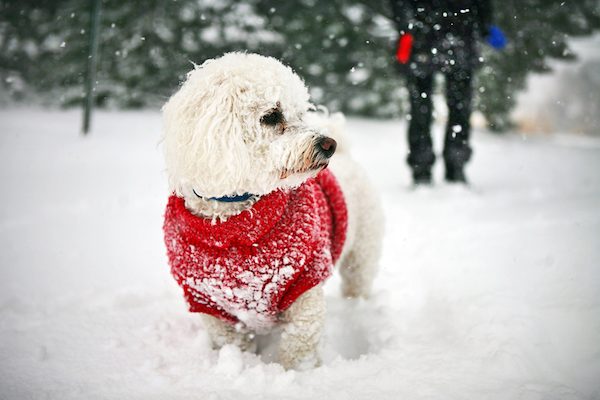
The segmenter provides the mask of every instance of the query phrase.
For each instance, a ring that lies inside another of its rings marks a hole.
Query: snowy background
[[[10,399],[370,399],[600,399],[600,139],[596,136],[555,134],[531,137],[515,133],[500,136],[479,130],[474,133],[475,156],[467,171],[472,184],[469,188],[442,184],[442,169],[435,170],[437,184],[430,188],[412,189],[405,161],[405,122],[350,119],[347,126],[355,158],[365,166],[383,197],[386,216],[384,254],[373,300],[351,301],[340,298],[338,277],[327,282],[328,315],[322,347],[323,366],[306,372],[286,371],[272,361],[272,346],[266,337],[260,355],[241,353],[235,346],[213,351],[197,315],[187,313],[181,292],[169,274],[162,237],[162,216],[168,193],[159,143],[161,120],[158,111],[98,112],[91,137],[79,137],[80,112],[11,108],[0,110],[0,173],[3,188],[0,209],[0,399]],[[435,125],[438,146],[443,126]]]
[[[22,103],[74,107],[83,103],[89,49],[91,3],[102,3],[99,21],[97,71],[94,88],[97,106],[119,108],[150,107],[156,109],[169,97],[190,68],[190,60],[198,64],[229,51],[248,51],[272,56],[293,67],[307,82],[314,102],[348,114],[384,118],[401,118],[407,113],[408,97],[404,77],[398,73],[394,55],[398,38],[397,28],[391,19],[392,13],[390,0],[300,0],[283,2],[279,0],[145,0],[142,8],[137,1],[107,0],[49,0],[27,1],[0,0],[0,106],[16,100]],[[492,0],[493,22],[505,32],[509,43],[502,52],[481,43],[484,64],[477,74],[475,108],[482,112],[496,131],[510,127],[509,115],[518,96],[532,73],[559,71],[555,61],[571,62],[599,54],[599,48],[581,47],[574,43],[600,34],[600,3],[596,0]],[[541,113],[521,119],[531,132],[533,123],[544,125],[544,130],[596,133],[598,118],[589,117],[600,112],[600,67],[597,61],[562,77],[563,85],[551,100],[538,110],[569,117],[564,119],[547,118]],[[545,92],[547,81],[539,86]]]
[[[513,119],[520,131],[532,134],[559,132],[584,133],[595,135],[600,135],[600,99],[598,95],[600,91],[600,33],[590,37],[570,40],[570,44],[578,55],[578,61],[574,63],[554,60],[550,63],[554,73],[548,74],[533,74],[529,76],[528,83],[526,90],[518,94],[516,108],[512,113]]]

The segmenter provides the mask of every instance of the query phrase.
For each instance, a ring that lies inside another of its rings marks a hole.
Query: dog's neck
[[[193,214],[200,217],[213,220],[225,221],[230,217],[241,213],[241,212],[250,208],[257,202],[260,197],[254,196],[242,201],[221,201],[214,199],[209,199],[201,197],[185,197],[185,207]]]

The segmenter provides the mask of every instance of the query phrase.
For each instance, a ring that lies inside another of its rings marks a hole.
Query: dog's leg
[[[213,347],[217,349],[222,347],[227,344],[235,344],[243,351],[255,351],[254,334],[247,330],[238,326],[230,324],[215,317],[204,314],[202,316],[205,327],[213,344]]]
[[[353,229],[354,236],[349,249],[339,264],[340,272],[342,279],[342,293],[344,297],[356,298],[357,297],[368,298],[372,288],[372,284],[377,272],[381,252],[383,231],[382,213],[377,199],[372,196],[362,195],[360,207],[351,210],[356,212],[357,217],[354,221],[353,227],[349,225],[349,229]]]
[[[283,315],[283,320],[287,323],[284,327],[281,338],[279,353],[280,362],[286,369],[295,368],[311,368],[319,365],[320,361],[317,351],[323,328],[325,313],[325,300],[323,290],[320,284],[300,296],[289,308]]]
[[[366,253],[352,249],[345,257],[340,266],[340,273],[342,277],[342,294],[344,297],[357,298],[357,297],[368,298],[371,292],[372,283],[376,274],[377,266],[377,259],[370,258],[370,252]]]
[[[371,291],[371,286],[376,274],[380,258],[383,232],[383,213],[379,196],[371,184],[365,171],[360,168],[347,155],[341,154],[332,167],[343,189],[348,209],[348,222],[347,237],[343,255],[337,265],[342,278],[342,292],[344,297],[360,297],[367,298]]]

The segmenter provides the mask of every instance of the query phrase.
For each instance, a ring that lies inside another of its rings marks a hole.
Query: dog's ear
[[[243,126],[236,108],[236,93],[226,89],[222,83],[216,82],[220,77],[206,76],[201,68],[190,72],[187,80],[176,94],[172,96],[162,109],[164,118],[164,146],[166,166],[171,190],[181,196],[192,186],[201,196],[216,197],[233,194],[241,190],[250,164],[250,156],[243,140]]]

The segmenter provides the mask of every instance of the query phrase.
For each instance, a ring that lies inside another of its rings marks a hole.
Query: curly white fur
[[[164,105],[165,127],[164,144],[170,187],[177,195],[186,196],[192,187],[201,195],[207,197],[217,197],[248,192],[259,195],[266,194],[281,186],[280,171],[284,168],[293,168],[298,161],[296,152],[299,147],[309,145],[316,132],[299,125],[307,111],[312,108],[307,90],[299,77],[276,60],[252,54],[230,53],[216,60],[210,60],[188,73],[186,81],[177,93]],[[266,129],[261,125],[260,116],[275,108],[280,108],[286,119],[286,127],[295,135],[282,135],[275,129]],[[306,177],[294,176],[282,183],[290,187],[299,185]]]
[[[347,238],[339,265],[343,279],[343,294],[349,296],[368,297],[375,274],[380,251],[382,227],[378,200],[364,175],[345,153],[342,135],[344,120],[340,113],[332,116],[312,112],[308,92],[302,80],[289,68],[274,59],[253,54],[229,53],[220,58],[208,61],[190,72],[184,84],[163,107],[165,125],[164,150],[170,190],[185,199],[186,207],[194,214],[213,219],[224,219],[251,207],[259,197],[280,188],[292,188],[315,176],[328,162],[328,158],[318,151],[318,140],[334,136],[339,145],[331,165],[344,191],[349,213]],[[317,349],[325,313],[325,302],[320,285],[304,293],[281,317],[283,328],[279,359],[286,368],[318,365]],[[246,349],[252,348],[253,334],[243,326],[234,327],[213,317],[205,316],[205,325],[216,346],[232,343]],[[210,198],[246,194],[255,195],[246,201],[235,203],[221,203]],[[274,112],[278,113],[270,124],[266,118]]]

